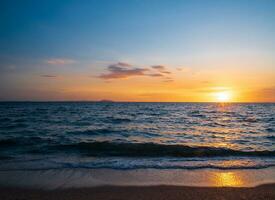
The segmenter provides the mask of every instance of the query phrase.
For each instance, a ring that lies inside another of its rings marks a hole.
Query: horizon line
[[[239,101],[225,102],[206,101],[205,102],[201,101],[124,101],[106,100],[0,100],[0,103],[71,103],[69,102],[74,103],[97,103],[212,103],[227,104],[234,103],[232,104],[243,103],[260,103],[258,104],[264,103],[269,104],[267,103],[274,104],[275,102],[275,101],[269,101],[265,102],[255,101],[256,102],[250,101],[243,101],[237,102]]]

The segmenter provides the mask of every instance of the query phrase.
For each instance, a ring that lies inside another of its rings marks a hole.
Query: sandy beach
[[[135,170],[112,170],[102,169],[92,170],[88,169],[68,170],[10,171],[4,171],[0,173],[0,200],[32,200],[36,199],[47,200],[66,200],[89,200],[154,200],[201,200],[246,200],[267,200],[275,199],[274,168],[257,170],[176,170],[155,170],[151,169]]]
[[[206,200],[256,200],[270,200],[275,199],[275,184],[268,184],[255,187],[247,188],[218,187],[198,187],[176,186],[111,186],[107,186],[86,188],[64,189],[49,190],[13,188],[0,188],[0,199],[3,200],[35,200],[33,199],[49,200],[55,199],[62,200],[68,199],[83,200],[93,199],[98,200],[150,200],[154,199],[159,200],[197,200],[201,199]]]

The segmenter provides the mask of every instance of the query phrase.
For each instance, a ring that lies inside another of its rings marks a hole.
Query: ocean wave
[[[118,124],[121,123],[127,123],[133,121],[129,118],[117,117],[106,117],[105,120],[106,122]]]
[[[275,159],[268,159],[264,161],[260,159],[252,159],[244,157],[239,157],[231,159],[226,159],[222,157],[210,159],[206,158],[202,159],[191,158],[177,158],[177,159],[169,157],[161,158],[136,158],[108,157],[106,158],[94,158],[87,161],[87,159],[82,160],[77,159],[77,160],[72,159],[66,160],[39,159],[23,160],[8,160],[7,162],[0,164],[0,171],[27,170],[40,170],[63,169],[105,169],[126,170],[149,169],[181,169],[188,170],[211,169],[220,169],[224,170],[241,169],[262,169],[266,168],[275,167]]]
[[[49,138],[44,138],[36,136],[31,136],[33,137],[16,137],[5,139],[1,139],[0,142],[0,148],[7,148],[16,146],[17,147],[21,147],[26,148],[30,145],[38,145],[51,143],[54,141]]]
[[[119,134],[124,135],[119,131],[118,131],[106,128],[103,128],[99,129],[95,129],[87,130],[77,131],[73,131],[67,132],[67,134],[74,135],[98,135],[103,136],[111,134]]]
[[[12,123],[10,124],[4,124],[0,126],[1,129],[6,130],[11,130],[19,128],[24,128],[28,127],[28,124],[22,123]]]
[[[271,140],[275,140],[275,136],[267,136],[266,138]]]
[[[10,156],[2,155],[0,153],[0,160],[10,160],[14,157]]]
[[[0,118],[0,122],[9,122],[13,120],[7,117],[3,117],[5,118]]]
[[[177,169],[190,170],[209,169],[218,169],[225,170],[244,169],[262,169],[271,167],[275,167],[275,164],[264,165],[246,166],[224,166],[212,165],[208,164],[210,165],[206,165],[196,166],[197,165],[191,166],[181,166],[173,165],[175,166],[166,165],[168,166],[162,165],[125,165],[117,166],[101,165],[95,166],[97,165],[87,165],[89,166],[83,165],[71,165],[65,166],[62,168],[77,168],[96,169],[109,169],[126,170],[145,169]]]
[[[273,128],[266,128],[266,131],[269,132],[275,132],[275,129]]]
[[[203,147],[194,147],[182,145],[170,145],[151,143],[115,143],[105,141],[107,142],[83,142],[71,144],[61,145],[55,146],[56,150],[67,150],[79,151],[88,155],[93,156],[109,156],[132,157],[162,157],[166,156],[177,157],[213,157],[220,156],[218,157],[231,156],[275,156],[275,151],[242,151],[229,149],[225,148]]]
[[[14,139],[4,139],[0,140],[0,147],[2,147],[13,146],[17,144],[17,141]]]

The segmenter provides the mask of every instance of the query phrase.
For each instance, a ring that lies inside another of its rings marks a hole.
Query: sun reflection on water
[[[238,174],[234,172],[217,172],[213,178],[215,180],[213,180],[215,185],[218,186],[224,187],[229,186],[235,186],[235,187],[239,186],[243,186],[244,184],[244,182],[241,176]]]

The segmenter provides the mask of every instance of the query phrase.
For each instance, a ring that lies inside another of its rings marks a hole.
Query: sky
[[[106,99],[115,101],[174,102],[204,102],[223,101],[246,102],[275,102],[275,0],[115,0],[62,0],[56,1],[52,0],[39,1],[1,0],[0,8],[0,101],[90,101]]]

